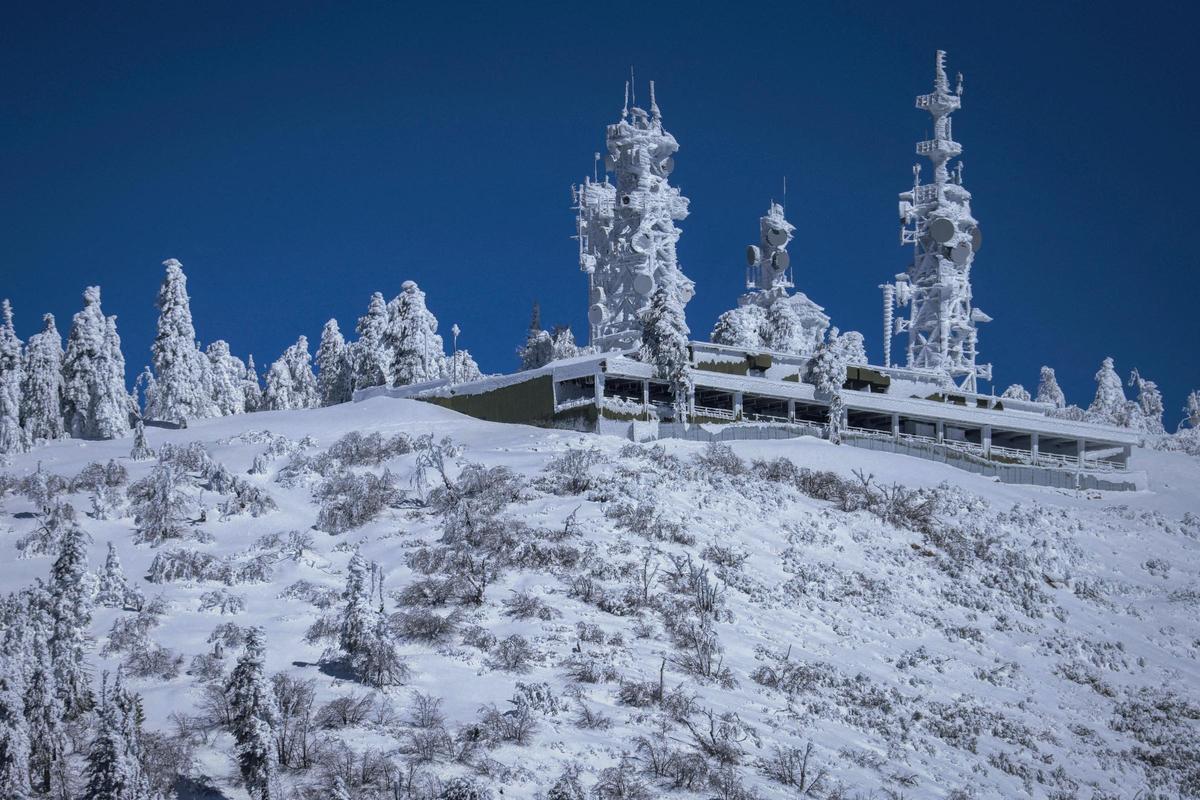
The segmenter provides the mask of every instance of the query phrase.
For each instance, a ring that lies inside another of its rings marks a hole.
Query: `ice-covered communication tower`
[[[790,264],[790,257],[786,249],[794,235],[795,227],[785,219],[783,206],[772,202],[767,214],[760,218],[760,241],[758,245],[747,246],[747,271],[746,290],[763,290],[785,296],[786,290],[794,286]]]
[[[934,138],[916,143],[916,153],[929,159],[933,164],[934,183],[921,185],[919,165],[914,166],[914,187],[900,194],[901,244],[913,246],[913,260],[906,273],[898,274],[894,283],[884,284],[884,364],[891,366],[891,336],[908,331],[907,362],[908,367],[943,371],[965,391],[976,391],[978,379],[991,380],[991,365],[977,365],[977,324],[991,319],[972,305],[970,270],[981,243],[980,229],[970,210],[971,195],[962,185],[962,162],[952,172],[948,163],[962,153],[962,146],[952,138],[951,113],[960,107],[962,88],[961,73],[952,92],[944,66],[945,52],[937,50],[934,92],[916,97],[916,107],[931,113]],[[910,306],[908,318],[894,318],[894,307]]]
[[[649,112],[629,103],[630,84],[626,84],[626,102],[619,121],[607,127],[604,181],[588,179],[573,189],[581,270],[588,275],[590,343],[602,351],[635,347],[640,340],[642,328],[641,315],[657,287],[665,286],[683,306],[694,294],[693,282],[679,270],[675,246],[681,232],[673,223],[688,216],[688,201],[668,180],[678,146],[674,137],[664,130],[651,81]],[[615,185],[608,181],[608,172],[615,173]]]

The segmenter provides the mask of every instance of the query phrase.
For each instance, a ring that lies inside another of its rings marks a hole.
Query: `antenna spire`
[[[636,84],[634,72],[634,67],[632,64],[630,67],[630,84],[632,95],[632,101],[635,107],[636,105]]]
[[[655,97],[655,83],[652,79],[649,83],[650,96],[651,112],[654,119],[661,119],[661,113],[659,108],[657,105]]]
[[[630,98],[630,81],[625,81],[625,96],[622,114],[622,119],[626,118],[628,114]]]

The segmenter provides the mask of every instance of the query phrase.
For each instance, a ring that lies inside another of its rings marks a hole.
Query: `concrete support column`
[[[1039,457],[1039,434],[1035,432],[1031,434],[1031,442],[1030,449],[1032,461],[1036,464]]]
[[[734,418],[738,419],[742,416],[743,408],[743,392],[738,391],[733,394],[733,408]]]
[[[936,439],[938,443],[943,442],[945,437],[944,422],[941,420],[936,420]]]
[[[795,400],[788,400],[787,409],[787,416],[789,422],[794,422],[796,417],[795,413],[796,407]]]
[[[649,410],[650,402],[650,394],[649,381],[645,379],[642,383],[642,403],[645,409]]]
[[[695,387],[693,383],[689,382],[687,398],[687,409],[688,419],[689,423],[694,417],[695,413]]]
[[[597,409],[602,408],[604,396],[605,376],[603,372],[597,372],[594,376],[594,383],[595,401]]]
[[[1076,455],[1079,467],[1083,467],[1085,465],[1086,441],[1082,438],[1077,440],[1076,447]]]
[[[893,413],[891,416],[891,432],[893,439],[898,440],[900,433],[900,418],[899,414]]]
[[[986,425],[982,427],[981,436],[981,441],[983,452],[985,457],[990,457],[992,440],[992,430],[990,425]]]
[[[1123,449],[1122,462],[1123,466],[1128,467],[1131,456],[1132,450],[1132,446],[1127,444]]]

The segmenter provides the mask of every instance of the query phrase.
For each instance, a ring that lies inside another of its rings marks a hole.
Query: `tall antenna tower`
[[[890,337],[908,332],[907,365],[912,368],[942,371],[964,391],[976,391],[978,379],[991,380],[991,364],[977,365],[977,325],[992,318],[972,305],[971,268],[982,242],[981,231],[970,210],[971,195],[962,184],[961,162],[952,174],[947,164],[962,154],[962,145],[953,139],[951,114],[961,106],[962,74],[952,92],[945,70],[945,51],[936,51],[934,91],[916,98],[915,107],[932,115],[933,138],[916,143],[916,155],[927,157],[933,166],[934,183],[921,185],[919,165],[915,166],[913,188],[898,195],[902,245],[913,247],[913,259],[906,272],[896,275],[895,282],[884,285],[885,365],[891,362]],[[894,317],[893,307],[909,306],[908,317]]]

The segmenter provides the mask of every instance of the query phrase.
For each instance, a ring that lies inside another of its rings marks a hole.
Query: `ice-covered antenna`
[[[593,180],[598,182],[598,167],[601,156],[599,152],[594,152],[594,157]]]
[[[654,119],[661,119],[661,113],[659,108],[657,105],[655,97],[655,85],[654,81],[649,81],[651,113]]]
[[[622,113],[622,119],[626,118],[628,114],[630,98],[630,81],[625,81],[625,94],[624,105]]]
[[[782,207],[786,209],[787,185],[787,178],[784,174],[782,181]]]
[[[633,105],[636,106],[636,85],[633,65],[630,65],[630,81],[631,97]]]
[[[957,73],[957,78],[956,95],[961,96],[963,93],[963,74],[960,72]]]

